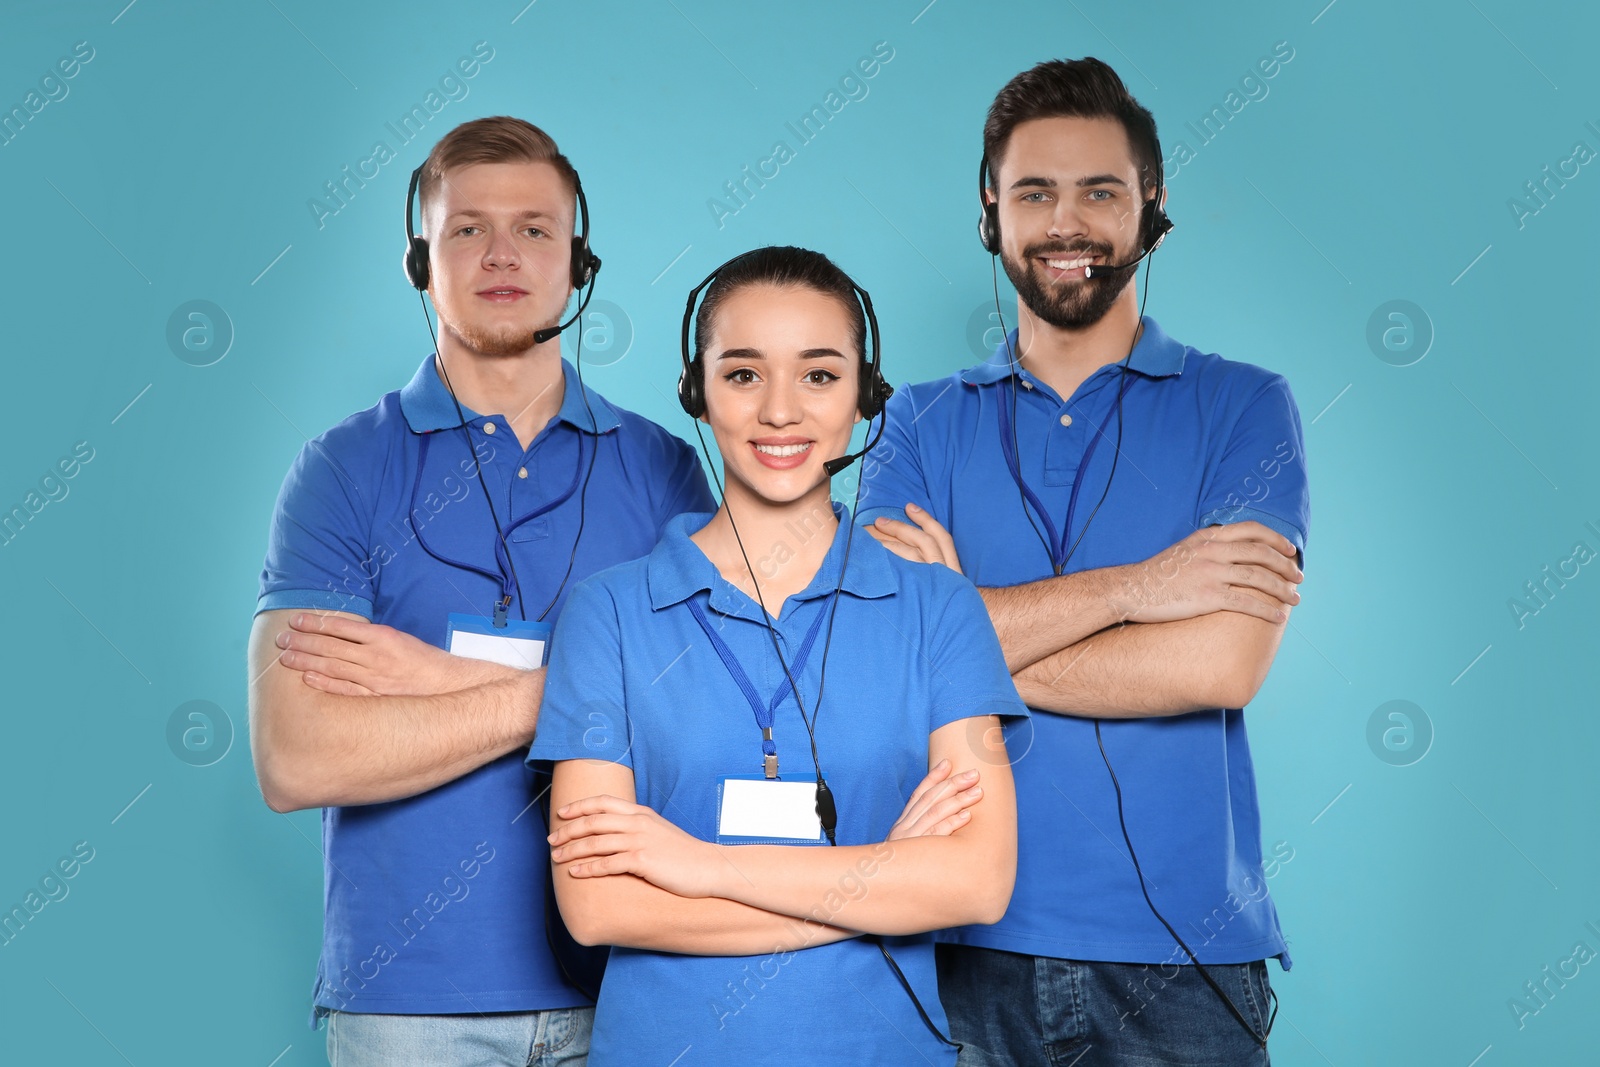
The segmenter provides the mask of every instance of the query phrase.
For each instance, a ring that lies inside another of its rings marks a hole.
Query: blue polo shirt
[[[1303,551],[1308,521],[1308,495],[1301,423],[1287,382],[1278,374],[1182,346],[1146,317],[1124,382],[1118,364],[1100,368],[1066,399],[1024,369],[1017,381],[1015,428],[1023,478],[1043,512],[1029,506],[1034,522],[1058,545],[1076,542],[1108,483],[1116,450],[1116,398],[1124,383],[1122,453],[1109,494],[1065,569],[1070,572],[1144,561],[1205,525],[1255,520],[1281,533]],[[1122,786],[1128,830],[1154,902],[1202,962],[1244,962],[1277,956],[1286,970],[1290,961],[1263,872],[1256,785],[1242,710],[1216,709],[1158,718],[1102,721],[1105,749]],[[945,932],[946,940],[1039,956],[1134,963],[1189,962],[1150,912],[1123,842],[1112,782],[1098,749],[1092,720],[1042,711],[1010,728],[1020,823],[1018,882],[1009,910],[1000,924]],[[1011,586],[1053,576],[1053,561],[1032,526],[1008,463],[1013,379],[1004,343],[989,360],[944,379],[899,390],[890,402],[881,454],[867,457],[860,522],[884,515],[904,519],[903,504],[917,502],[951,531],[965,574],[981,587]]]
[[[763,750],[754,712],[694,613],[696,607],[737,659],[762,700],[779,691],[785,680],[756,602],[725,580],[689,537],[712,517],[687,514],[672,521],[653,553],[582,582],[558,626],[538,734],[528,760],[612,759],[633,769],[637,799],[702,840],[717,839],[718,785],[725,776],[759,775]],[[773,624],[788,662],[809,711],[817,710],[816,741],[821,765],[837,801],[839,845],[881,843],[928,768],[928,735],[949,722],[983,715],[1024,716],[990,621],[974,587],[946,568],[907,563],[859,531],[853,537],[834,624],[822,707],[815,706],[825,647],[819,635],[803,658],[800,652],[832,601],[849,529],[848,512],[835,504],[840,523],[824,561],[808,587],[788,599]],[[709,1064],[952,1064],[955,1053],[931,1034],[875,944],[860,938],[829,945],[746,957],[694,956],[614,947],[597,1008],[590,1066],[682,1063]],[[932,1020],[948,1032],[936,988],[931,935],[885,939]],[[815,775],[805,728],[791,695],[775,711],[774,733],[783,777],[811,782]],[[819,528],[803,524],[754,563],[790,552]]]
[[[467,433],[429,355],[409,384],[306,444],[284,482],[273,516],[257,609],[334,609],[354,613],[445,648],[450,612],[488,616],[510,574],[496,562],[498,539],[468,448],[475,449],[507,539],[520,591],[508,615],[555,619],[578,579],[647,552],[673,515],[712,506],[701,466],[689,447],[643,417],[616,408],[591,389],[580,394],[572,366],[563,363],[565,391],[559,412],[524,451],[502,414],[482,415],[465,409]],[[548,848],[529,769],[514,752],[429,792],[395,802],[323,809],[326,920],[314,995],[315,1017],[326,1009],[401,1014],[525,1011],[584,1005],[588,998],[564,982],[547,946],[544,909]],[[593,460],[582,539],[577,539],[583,478]],[[576,540],[572,577],[558,594]]]

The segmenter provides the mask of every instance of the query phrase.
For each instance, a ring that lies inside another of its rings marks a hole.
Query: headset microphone
[[[1258,1046],[1265,1050],[1279,1008],[1276,993],[1269,989],[1270,1014],[1263,1031],[1257,1031],[1154,904],[1125,823],[1122,789],[1103,743],[1100,719],[1094,719],[1095,738],[1115,792],[1120,828],[1147,907],[1190,960],[1192,966]],[[1110,277],[1136,266],[1160,245],[1174,225],[1162,207],[1165,182],[1161,149],[1152,124],[1150,131],[1157,178],[1156,195],[1143,203],[1140,220],[1140,255],[1128,263],[1117,265],[1087,265],[1084,278]],[[1108,494],[1120,459],[1123,428],[1122,397],[1126,389],[1128,368],[1133,352],[1133,347],[1120,363],[1119,376],[1124,384],[1117,392],[1117,443],[1110,474],[1100,498],[1062,563],[1054,565],[1054,552],[1032,516],[1019,476],[1018,489],[1024,514],[1052,560],[1057,575],[1063,573],[1066,563],[1077,550]],[[998,204],[988,198],[990,172],[986,154],[980,161],[979,184],[981,211],[977,226],[981,244],[993,258],[1001,256],[1001,237]],[[1016,464],[1013,473],[1020,469],[1020,448],[1016,434],[1017,383],[1021,365],[1006,331],[1006,347],[1011,360],[1012,449]],[[1138,312],[1141,323],[1148,291],[1148,270]],[[1000,315],[997,275],[992,264],[996,315]]]
[[[575,322],[579,320],[593,295],[594,287],[591,274],[591,281],[574,315],[565,322],[558,325],[537,330],[533,335],[534,344],[542,344],[558,336]],[[599,263],[599,257],[593,257],[594,262],[597,270]]]
[[[824,462],[823,466],[826,473],[830,478],[838,474],[863,457],[877,444],[883,433],[886,420],[880,420],[877,430],[865,447],[859,451]]]
[[[1127,270],[1134,268],[1161,244],[1167,231],[1174,225],[1162,215],[1162,219],[1166,224],[1166,228],[1160,231],[1154,242],[1133,260],[1123,264],[1110,265],[1106,264],[1089,264],[1084,269],[1084,277],[1088,279],[1113,276]]]
[[[835,476],[865,454],[865,450],[824,462],[824,469],[829,477]]]
[[[1085,269],[1085,279],[1111,275],[1135,267],[1161,244],[1174,225],[1162,206],[1165,189],[1164,168],[1160,164],[1160,146],[1158,140],[1154,145],[1157,168],[1156,194],[1142,204],[1139,221],[1141,254],[1128,263],[1117,265],[1091,265]],[[986,154],[980,159],[979,184],[981,211],[977,229],[982,247],[994,257],[1001,254],[1001,239],[998,203],[989,199],[988,192],[991,175]]]
[[[571,173],[578,212],[579,231],[571,238],[570,282],[576,292],[586,290],[576,314],[560,325],[537,330],[533,335],[535,344],[542,344],[556,337],[580,318],[593,294],[595,279],[602,261],[589,247],[589,212],[580,179],[575,170]],[[427,292],[431,278],[428,241],[414,231],[413,218],[421,179],[427,162],[412,171],[407,195],[405,223],[407,244],[403,259],[404,272],[410,284],[420,292]]]

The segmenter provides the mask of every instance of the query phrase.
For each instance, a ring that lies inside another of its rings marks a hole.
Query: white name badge
[[[718,793],[718,844],[815,844],[824,841],[823,830],[815,808],[816,782],[804,780],[787,781],[760,777],[727,776],[720,781]]]
[[[455,655],[487,661],[518,669],[532,670],[546,665],[552,626],[546,623],[508,620],[505,626],[497,628],[489,618],[452,612],[448,617],[448,634],[447,651]]]

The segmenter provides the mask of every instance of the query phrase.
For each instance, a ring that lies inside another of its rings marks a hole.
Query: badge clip
[[[496,602],[493,615],[493,626],[497,628],[505,628],[507,624],[507,612],[512,599],[511,594],[505,594],[502,600]]]

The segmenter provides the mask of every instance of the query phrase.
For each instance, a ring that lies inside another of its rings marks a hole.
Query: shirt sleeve
[[[986,607],[974,586],[953,571],[940,567],[948,572],[948,581],[940,581],[950,592],[931,627],[928,652],[933,671],[929,732],[960,719],[996,715],[1003,720],[1026,718],[1030,713],[1018,695]],[[941,598],[935,595],[931,601],[938,604]]]
[[[368,551],[373,505],[365,499],[360,483],[321,438],[306,442],[284,480],[273,512],[256,612],[277,609],[339,610],[372,619],[375,582],[383,561]]]
[[[1220,461],[1213,467],[1199,501],[1196,528],[1248,521],[1259,522],[1288,538],[1303,557],[1309,521],[1309,495],[1302,428],[1296,404],[1285,379],[1275,374],[1258,390],[1240,414],[1224,446]]]
[[[573,759],[609,760],[631,768],[631,725],[626,713],[619,614],[609,589],[591,580],[579,583],[571,593],[555,628],[535,738],[526,759],[537,770],[546,770],[555,762]]]
[[[669,437],[673,447],[674,458],[668,478],[668,491],[661,496],[662,503],[655,517],[657,540],[669,521],[680,514],[714,512],[717,506],[709,487],[704,469],[697,454],[691,447],[674,437]]]
[[[886,421],[882,439],[861,459],[861,497],[854,521],[861,525],[868,525],[881,515],[908,522],[904,507],[909,502],[930,508],[931,503],[917,446],[915,396],[914,389],[904,388],[891,397],[882,416]]]

